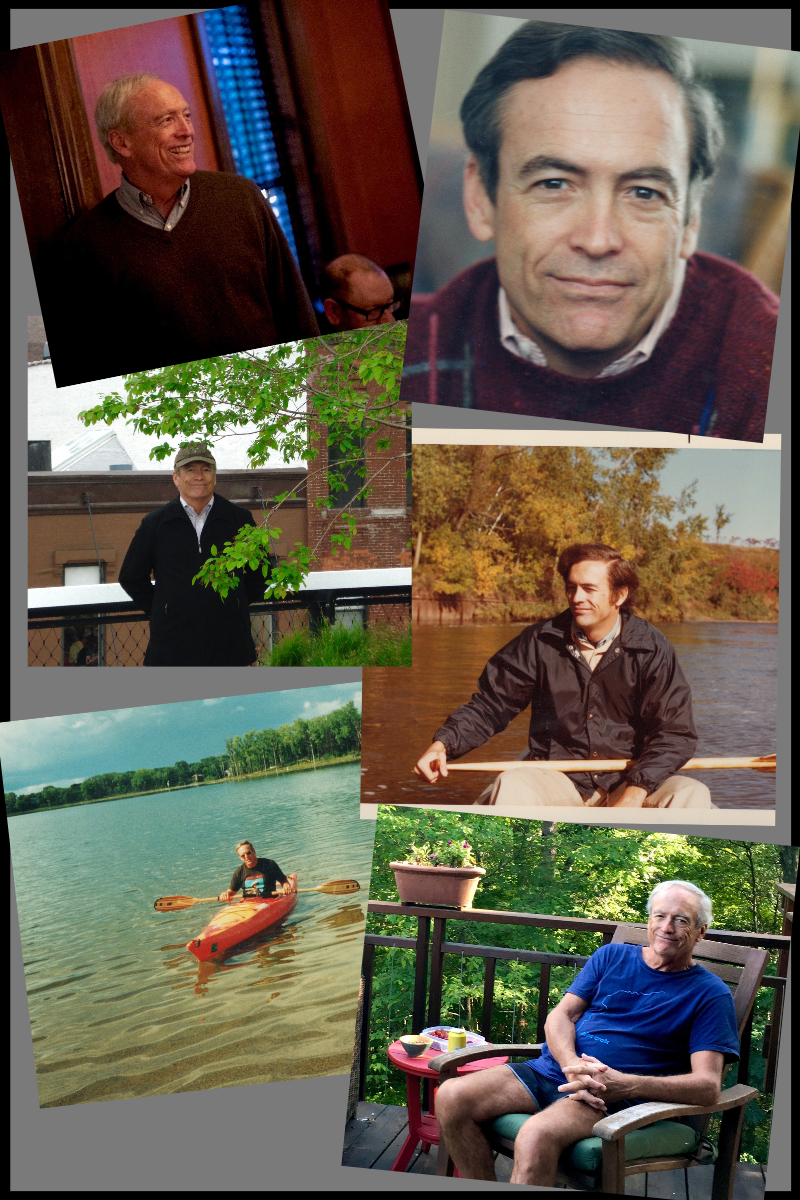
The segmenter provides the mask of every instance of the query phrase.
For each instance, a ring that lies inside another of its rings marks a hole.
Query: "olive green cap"
[[[179,467],[195,461],[199,461],[207,463],[211,465],[216,469],[216,462],[207,444],[198,442],[189,444],[180,448],[176,456],[174,464],[174,470],[177,471]]]

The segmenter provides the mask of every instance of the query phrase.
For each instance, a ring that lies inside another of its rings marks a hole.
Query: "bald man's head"
[[[324,268],[323,275],[323,301],[325,314],[331,326],[338,329],[345,330],[394,321],[393,311],[400,305],[394,302],[394,291],[391,281],[381,267],[364,256],[356,254],[345,254],[335,259]]]

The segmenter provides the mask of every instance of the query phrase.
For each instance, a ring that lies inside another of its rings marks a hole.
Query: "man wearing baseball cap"
[[[250,627],[249,604],[264,597],[264,578],[260,570],[242,569],[239,584],[224,599],[210,587],[191,582],[211,554],[212,544],[220,549],[234,539],[240,528],[255,523],[248,509],[238,507],[215,492],[216,462],[206,443],[192,443],[181,448],[175,458],[173,478],[179,497],[143,518],[124,559],[119,576],[121,586],[143,610],[150,620],[150,640],[143,664],[149,666],[253,665],[256,655]]]

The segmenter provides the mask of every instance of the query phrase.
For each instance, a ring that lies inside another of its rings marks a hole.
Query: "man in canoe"
[[[531,704],[528,748],[524,757],[533,760],[586,759],[587,771],[575,773],[521,768],[503,772],[476,802],[486,805],[666,808],[713,808],[708,788],[700,781],[676,773],[693,755],[697,741],[690,690],[669,640],[651,624],[631,612],[639,577],[618,551],[604,544],[577,544],[564,549],[556,566],[564,582],[569,608],[557,616],[529,626],[487,662],[472,699],[449,716],[415,767],[416,775],[433,783],[447,775],[447,762],[485,743]],[[627,771],[591,772],[592,759],[636,760]]]
[[[543,1053],[523,1064],[507,1064],[445,1081],[436,1094],[436,1115],[450,1153],[463,1178],[495,1180],[492,1154],[480,1124],[508,1113],[531,1114],[516,1136],[512,1183],[554,1187],[560,1154],[566,1147],[591,1136],[594,1124],[604,1116],[649,1101],[705,1106],[718,1103],[725,1066],[739,1057],[739,1037],[730,986],[692,959],[694,948],[705,935],[712,918],[712,902],[695,884],[671,879],[655,886],[648,900],[648,947],[610,943],[596,950],[547,1018]]]
[[[258,857],[251,842],[244,840],[234,848],[242,863],[234,872],[230,887],[219,895],[219,901],[230,901],[240,889],[244,899],[266,899],[272,897],[273,893],[286,894],[293,890],[292,885],[274,860]]]

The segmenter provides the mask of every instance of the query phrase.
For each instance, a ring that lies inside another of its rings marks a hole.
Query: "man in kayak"
[[[274,860],[258,857],[251,842],[242,840],[236,847],[236,852],[242,863],[233,874],[230,887],[219,895],[219,901],[230,901],[241,888],[243,898],[268,899],[275,893],[287,894],[293,890],[287,878]]]
[[[462,1177],[495,1181],[493,1158],[481,1124],[508,1113],[531,1114],[516,1136],[512,1183],[554,1187],[560,1154],[566,1147],[591,1136],[596,1122],[625,1108],[649,1101],[704,1106],[718,1103],[725,1066],[739,1058],[739,1041],[733,1000],[728,985],[693,959],[693,950],[706,933],[712,918],[711,900],[692,882],[669,880],[656,885],[647,902],[649,946],[610,943],[597,949],[547,1017],[542,1055],[525,1063],[503,1065],[443,1082],[436,1095],[436,1115],[449,1151]]]
[[[447,761],[464,755],[501,731],[530,704],[531,712],[527,760],[586,759],[587,772],[570,773],[525,767],[501,773],[476,803],[489,805],[666,808],[713,808],[709,791],[701,781],[676,773],[693,755],[697,741],[690,690],[669,640],[657,629],[631,611],[639,581],[635,571],[614,548],[601,544],[579,544],[564,549],[556,565],[567,590],[568,611],[530,626],[488,660],[473,697],[446,720],[415,767],[417,776],[433,783],[447,774]],[[636,760],[628,770],[592,772],[592,759]]]

